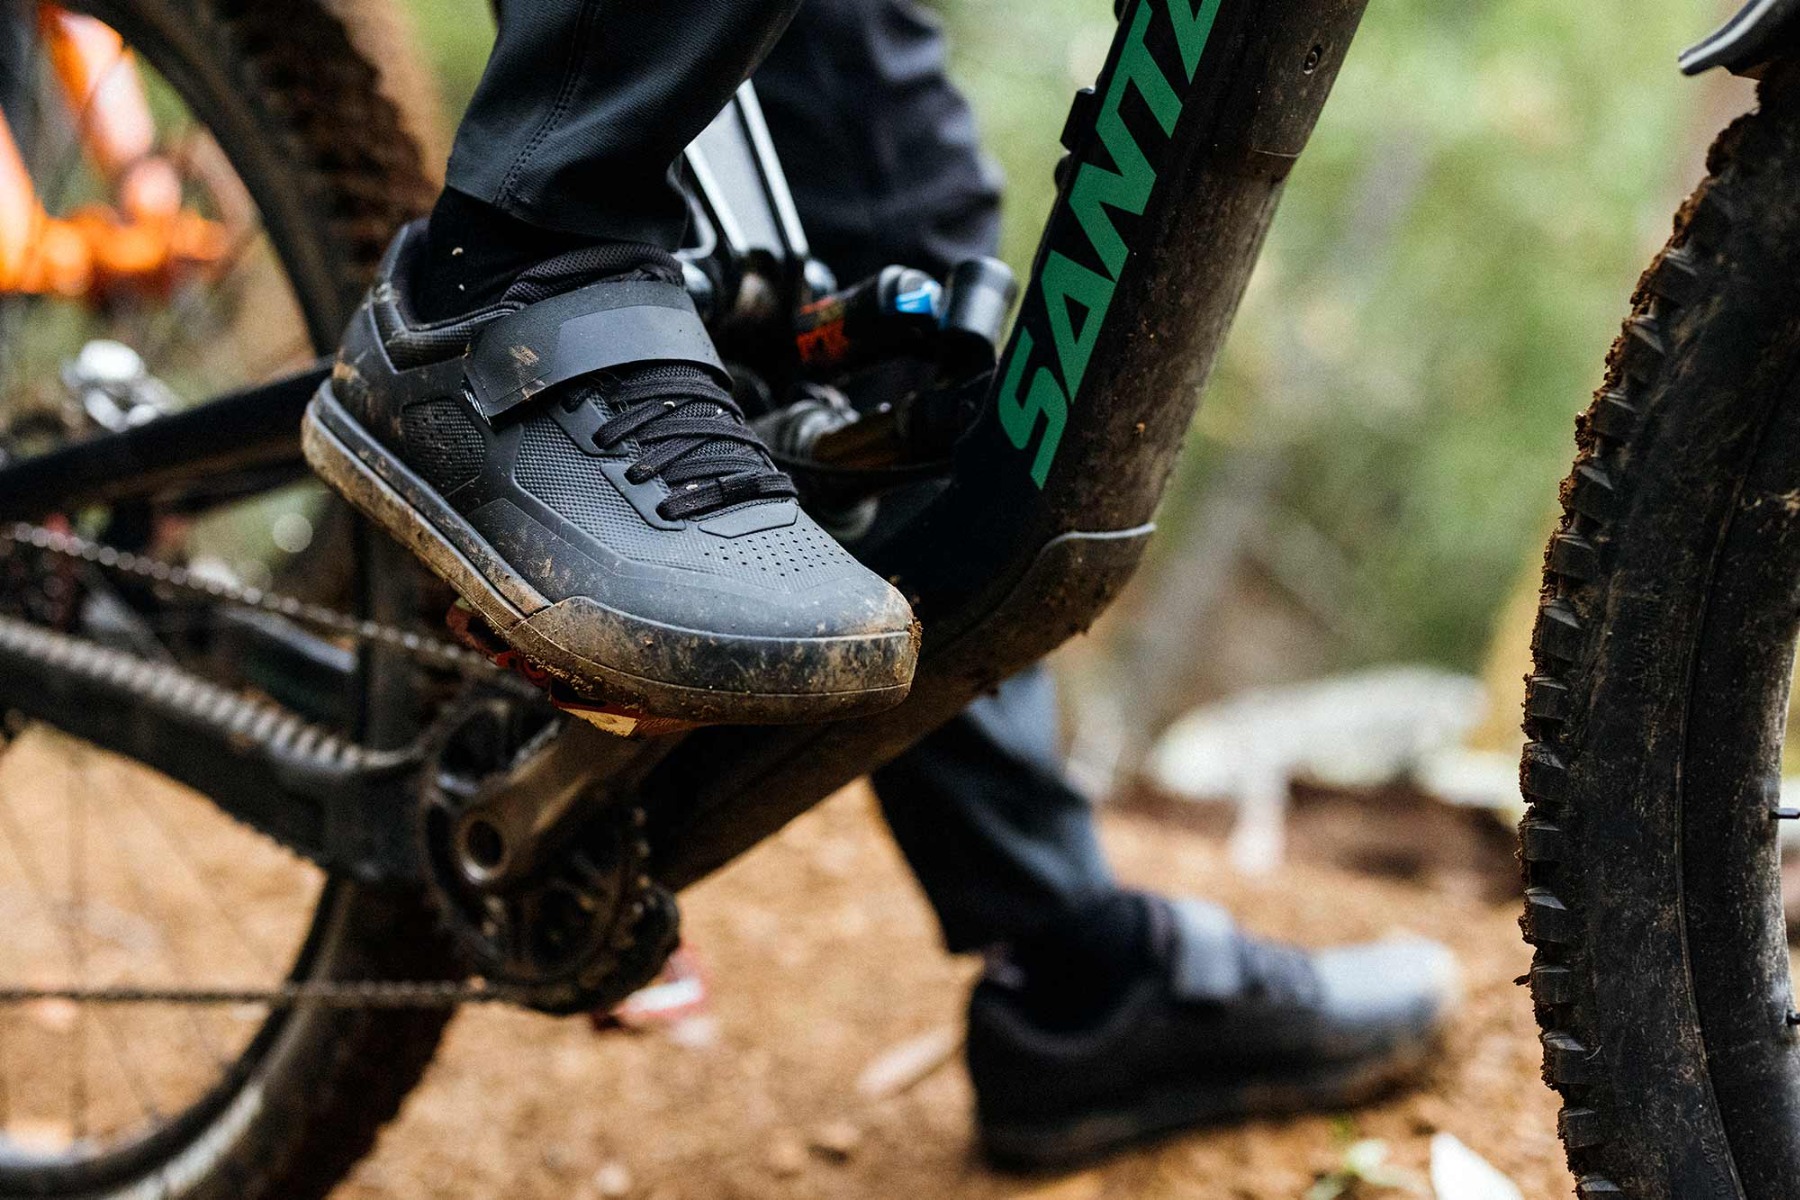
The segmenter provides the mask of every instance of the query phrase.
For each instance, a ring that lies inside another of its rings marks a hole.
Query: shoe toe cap
[[[1314,963],[1323,993],[1321,1005],[1329,1021],[1340,1030],[1381,1041],[1427,1037],[1435,1033],[1458,1003],[1461,993],[1460,971],[1452,953],[1439,943],[1417,938],[1397,938],[1375,943],[1331,949],[1315,954]]]
[[[611,570],[594,574],[576,589],[607,605],[655,622],[703,633],[749,638],[808,640],[884,636],[907,632],[912,622],[911,608],[895,588],[864,566],[791,502],[756,507],[773,509],[758,524],[744,520],[758,515],[756,509],[737,512],[686,530],[641,538],[623,547]],[[607,559],[606,551],[590,546],[596,562]]]

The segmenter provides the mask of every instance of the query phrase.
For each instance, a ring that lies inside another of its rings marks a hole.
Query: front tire
[[[1531,808],[1520,829],[1527,895],[1523,929],[1536,950],[1529,983],[1543,1035],[1545,1078],[1565,1099],[1559,1129],[1583,1198],[1781,1200],[1800,1178],[1800,1046],[1787,1017],[1795,1006],[1781,905],[1777,808],[1800,600],[1800,203],[1800,73],[1783,65],[1763,84],[1760,109],[1722,134],[1709,159],[1710,175],[1678,215],[1673,239],[1644,276],[1598,395],[1578,424],[1578,458],[1563,488],[1564,516],[1549,546],[1526,710],[1522,785]]]

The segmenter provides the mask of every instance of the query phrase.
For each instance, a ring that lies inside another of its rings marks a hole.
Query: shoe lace
[[[596,446],[609,451],[634,440],[640,452],[624,474],[634,484],[659,476],[673,491],[656,509],[665,519],[676,520],[712,512],[744,501],[795,497],[798,489],[768,458],[766,448],[730,395],[699,370],[679,367],[657,367],[635,372],[615,382],[607,398],[615,412],[593,434]]]
[[[660,477],[672,493],[656,506],[658,514],[669,521],[706,515],[745,501],[794,498],[798,490],[785,473],[778,469],[732,396],[708,373],[696,367],[670,364],[646,365],[606,373],[572,386],[561,401],[570,412],[596,401],[609,416],[592,436],[597,447],[608,452],[634,442],[637,452],[625,475],[630,482],[641,484]],[[653,280],[676,283],[683,276],[675,258],[653,247],[611,243],[565,253],[525,273],[506,293],[505,303],[527,304],[600,280]]]
[[[1310,955],[1295,947],[1243,937],[1240,943],[1240,953],[1246,980],[1251,989],[1273,1004],[1306,1006],[1316,1003],[1321,995],[1321,985]]]

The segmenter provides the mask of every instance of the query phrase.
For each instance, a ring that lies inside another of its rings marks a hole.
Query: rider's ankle
[[[1118,891],[1095,899],[1038,937],[1012,947],[1008,957],[1023,977],[1018,1002],[1034,1023],[1049,1028],[1068,1029],[1089,1026],[1112,1010],[1153,959],[1146,898],[1136,892]]]
[[[516,279],[528,269],[564,253],[593,244],[591,239],[530,225],[492,205],[446,187],[440,196],[429,218],[423,249],[418,259],[408,297],[415,318],[426,323],[456,318],[498,302]]]

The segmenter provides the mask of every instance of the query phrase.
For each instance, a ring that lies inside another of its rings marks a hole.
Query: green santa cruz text
[[[1128,87],[1136,89],[1165,135],[1173,135],[1184,101],[1151,55],[1145,41],[1158,0],[1144,0],[1138,5],[1117,65],[1096,119],[1097,134],[1116,169],[1110,170],[1092,162],[1082,162],[1067,201],[1106,274],[1099,273],[1058,252],[1048,253],[1035,285],[1042,294],[1062,379],[1046,365],[1032,374],[1029,391],[1021,398],[1021,383],[1036,346],[1029,330],[1022,330],[1007,365],[998,399],[998,413],[1002,426],[1015,448],[1026,450],[1041,419],[1045,428],[1030,473],[1038,488],[1044,485],[1066,424],[1070,397],[1076,397],[1129,251],[1106,208],[1142,216],[1156,178],[1155,169],[1126,126],[1119,109]],[[1214,23],[1220,0],[1164,0],[1187,81],[1191,83]],[[1078,329],[1070,308],[1071,301],[1083,310]]]

